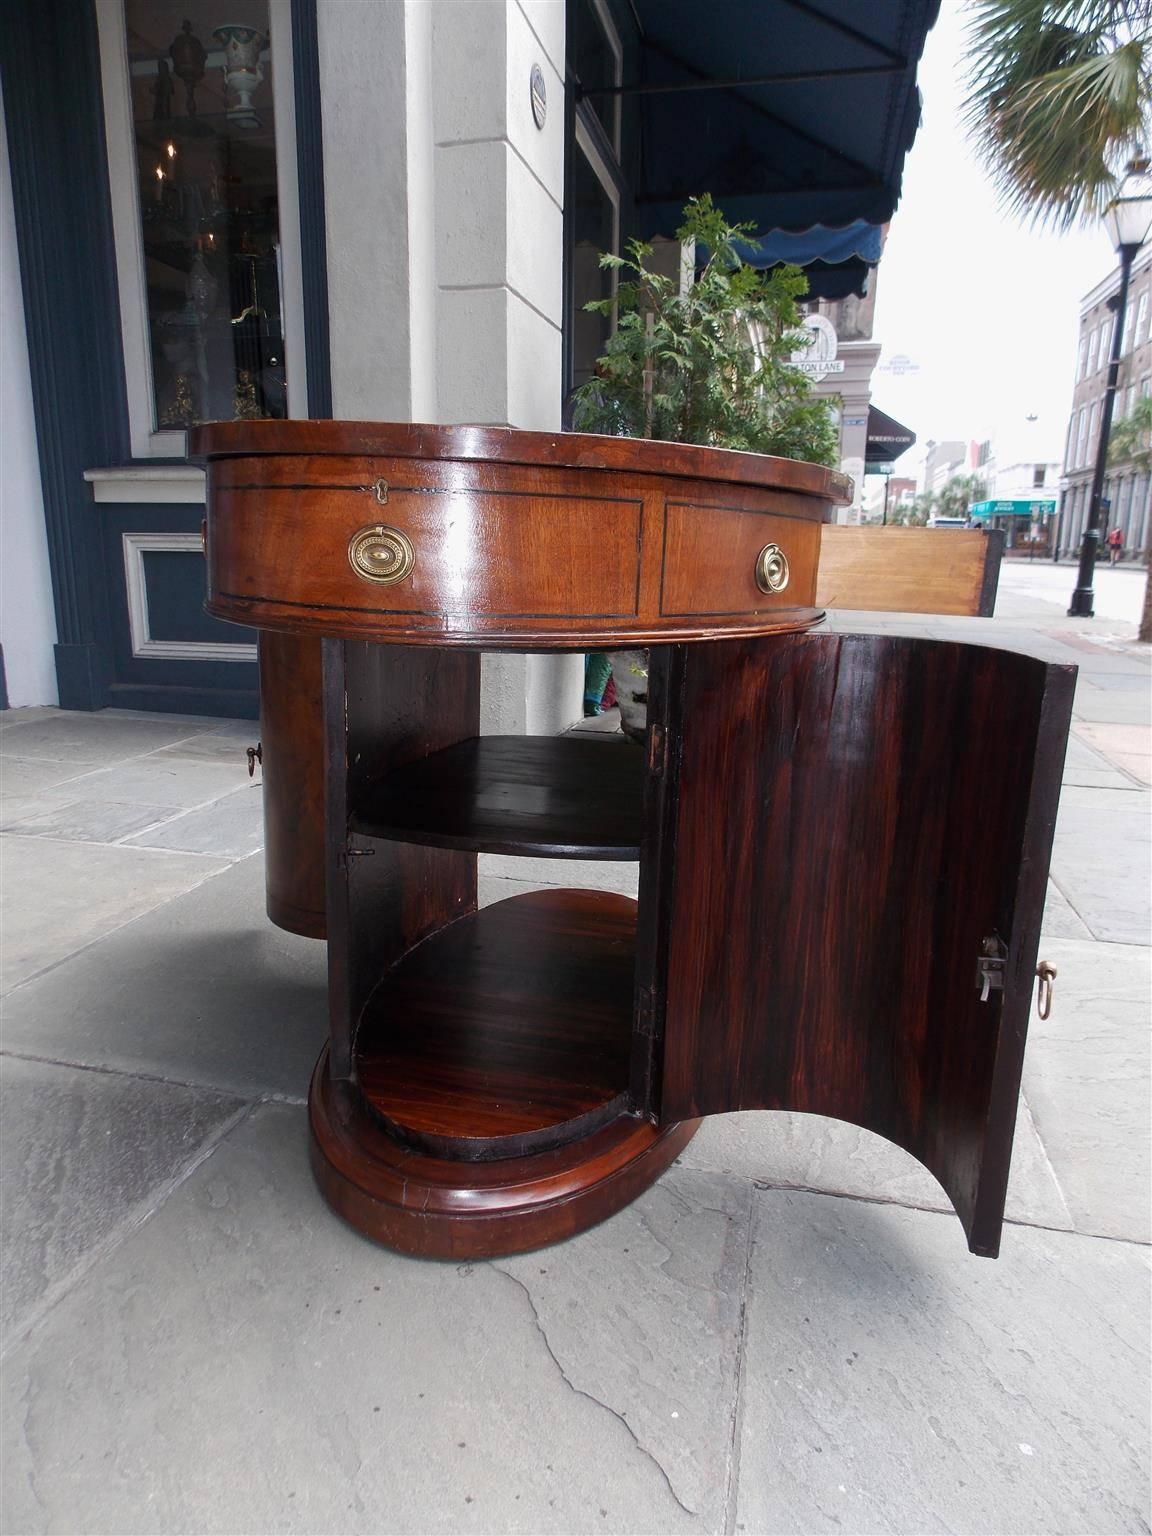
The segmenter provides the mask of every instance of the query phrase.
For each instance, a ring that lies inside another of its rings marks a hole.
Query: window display
[[[182,429],[203,421],[286,416],[286,370],[281,305],[281,256],[270,60],[272,43],[267,0],[227,0],[227,8],[196,0],[124,0],[156,429]]]

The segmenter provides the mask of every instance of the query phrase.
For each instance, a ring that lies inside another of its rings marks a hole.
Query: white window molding
[[[623,45],[606,0],[592,0],[592,7],[596,15],[613,58],[612,84],[618,87],[623,84]],[[612,99],[612,131],[609,135],[614,153],[618,160],[621,150],[622,114],[622,97],[618,92]]]
[[[127,395],[131,452],[136,459],[185,457],[186,432],[157,428],[148,316],[147,291],[123,0],[96,0],[108,174]],[[302,276],[290,0],[269,0],[273,113],[275,128],[280,251],[280,292],[285,347],[287,407],[290,418],[307,416],[307,386],[302,293]]]
[[[151,636],[147,583],[144,555],[149,552],[203,553],[201,534],[190,532],[124,532],[122,537],[131,647],[133,658],[202,661],[217,661],[251,663],[257,660],[256,644],[182,640],[160,640]]]
[[[193,465],[131,466],[92,469],[84,471],[84,479],[93,486],[93,502],[103,504],[145,503],[156,504],[206,504],[206,485],[204,471]]]
[[[613,252],[619,252],[620,230],[620,192],[610,164],[592,135],[577,116],[574,126],[574,135],[576,144],[588,163],[611,205],[613,218],[612,245]],[[615,285],[615,272],[612,279]]]

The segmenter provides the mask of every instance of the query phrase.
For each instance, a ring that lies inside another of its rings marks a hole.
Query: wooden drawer
[[[313,452],[226,453],[210,460],[208,478],[208,611],[220,618],[272,630],[493,649],[608,649],[698,639],[704,631],[759,632],[811,624],[820,523],[840,484],[815,467],[700,449],[560,435],[543,441],[530,434],[492,435],[488,429],[413,428],[376,428],[405,451],[400,454]],[[757,560],[769,546],[788,562],[788,582],[757,586]],[[527,438],[544,463],[467,457],[518,444]],[[687,472],[701,460],[724,476],[659,473],[644,467],[649,449]],[[332,423],[263,423],[261,428],[300,427],[308,439]],[[447,434],[455,458],[437,459],[429,451]],[[197,442],[231,436],[223,426],[201,429]],[[600,461],[619,457],[627,467],[615,470]],[[829,480],[824,494],[804,482]],[[358,444],[359,427],[339,434]],[[553,464],[555,455],[578,462]]]
[[[820,525],[810,520],[736,507],[683,501],[666,504],[661,614],[666,617],[694,615],[738,615],[813,603],[820,544]],[[787,562],[786,584],[779,585],[784,570],[777,563],[768,574],[777,589],[765,591],[756,579],[761,553],[774,544]]]
[[[379,505],[370,488],[342,488],[304,493],[293,487],[220,488],[215,492],[209,553],[215,596],[313,612],[395,614],[466,627],[476,620],[635,618],[638,602],[642,501],[471,489],[397,488]],[[376,528],[386,549],[398,550],[409,567],[398,580],[373,580],[354,567],[352,542],[363,533],[370,563]]]

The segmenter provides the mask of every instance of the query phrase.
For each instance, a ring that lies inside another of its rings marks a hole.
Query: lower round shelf
[[[616,1119],[626,1108],[632,1038],[636,905],[630,898],[601,890],[561,889],[532,892],[504,900],[458,919],[417,946],[383,977],[366,1006],[356,1037],[356,1080],[362,1097],[397,1139],[431,1155],[476,1160],[504,1159],[534,1153],[577,1139]]]
[[[417,1256],[447,1259],[485,1258],[529,1250],[576,1235],[625,1207],[658,1178],[690,1140],[700,1122],[692,1120],[660,1128],[627,1113],[580,1140],[533,1155],[480,1163],[432,1156],[400,1145],[367,1110],[355,1086],[331,1080],[326,1047],[314,1072],[309,1100],[312,1166],[318,1183],[329,1204],[358,1231],[385,1245]]]

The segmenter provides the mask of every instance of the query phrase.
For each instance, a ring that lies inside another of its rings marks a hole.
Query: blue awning
[[[776,229],[761,237],[755,244],[741,249],[746,260],[760,268],[785,263],[806,266],[817,261],[836,265],[856,258],[872,266],[879,261],[883,243],[883,228],[862,219],[841,228],[828,227],[820,223],[802,231]]]
[[[819,224],[803,231],[773,230],[753,244],[742,244],[739,248],[742,259],[764,270],[785,262],[805,268],[809,281],[809,296],[817,298],[839,298],[851,293],[865,294],[869,270],[880,260],[884,236],[883,227],[858,220],[842,228],[832,228]]]
[[[937,18],[937,0],[759,0],[632,0],[642,35],[619,88],[581,79],[577,91],[592,98],[618,93],[638,111],[639,153],[635,174],[637,234],[674,236],[687,198],[709,192],[731,221],[749,221],[778,244],[782,259],[856,272],[877,258],[878,233],[869,241],[860,231],[886,224],[898,203],[904,159],[920,122],[920,100],[914,78],[927,31]]]

